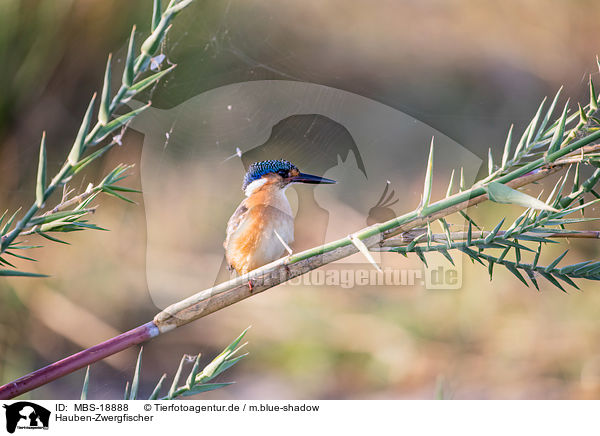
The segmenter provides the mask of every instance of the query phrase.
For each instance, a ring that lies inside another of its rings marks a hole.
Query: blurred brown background
[[[500,147],[511,122],[520,133],[533,114],[540,100],[565,84],[564,97],[587,102],[587,75],[598,76],[595,59],[600,33],[597,23],[600,5],[592,1],[507,1],[503,2],[451,1],[201,1],[178,17],[168,41],[171,61],[181,65],[151,96],[155,107],[166,110],[197,94],[229,83],[265,79],[301,80],[347,90],[394,107],[432,126],[483,158],[489,146]],[[484,268],[465,261],[462,290],[449,292],[425,291],[417,287],[394,289],[281,288],[271,290],[145,345],[142,395],[147,394],[163,372],[173,375],[182,353],[202,353],[206,362],[249,324],[250,356],[218,379],[237,381],[235,386],[207,394],[202,398],[433,398],[441,385],[449,398],[597,398],[600,394],[600,332],[598,321],[600,298],[594,282],[580,282],[582,290],[565,294],[543,283],[542,292],[526,288],[507,271],[498,270],[492,285]],[[48,131],[49,173],[58,168],[71,144],[90,94],[100,88],[107,52],[121,52],[133,22],[146,33],[152,9],[150,0],[100,0],[70,1],[0,0],[0,205],[11,210],[31,203],[40,132]],[[157,310],[148,294],[145,275],[146,226],[142,196],[135,207],[104,196],[93,220],[111,232],[84,232],[66,236],[72,246],[48,245],[34,253],[39,263],[18,263],[24,269],[52,274],[52,278],[0,280],[0,381],[5,382],[151,319]],[[134,369],[136,350],[129,350],[92,367],[90,398],[119,398]],[[83,177],[72,182],[74,187],[84,187],[91,180],[98,180],[118,162],[140,163],[142,136],[134,131]],[[82,385],[83,370],[35,391],[30,397],[41,399],[77,398]],[[570,243],[569,262],[599,258],[597,242]],[[496,207],[481,207],[472,214],[490,228],[500,215]],[[139,164],[126,184],[139,188]],[[561,251],[553,247],[546,251],[546,261]]]

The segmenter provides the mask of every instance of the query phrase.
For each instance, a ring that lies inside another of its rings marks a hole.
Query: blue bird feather
[[[268,160],[254,163],[250,165],[244,177],[242,188],[243,191],[252,182],[259,179],[266,174],[273,173],[279,173],[283,176],[293,169],[297,169],[297,167],[288,161],[282,159],[278,160]]]

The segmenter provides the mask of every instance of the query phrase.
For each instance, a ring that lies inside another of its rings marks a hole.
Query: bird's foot
[[[287,263],[284,263],[283,265],[286,272],[286,280],[289,280],[291,277],[291,271]]]

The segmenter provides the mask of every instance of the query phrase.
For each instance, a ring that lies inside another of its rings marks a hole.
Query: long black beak
[[[337,183],[336,181],[318,176],[302,173],[299,174],[299,175],[290,179],[292,183],[297,183],[318,184],[333,184]]]

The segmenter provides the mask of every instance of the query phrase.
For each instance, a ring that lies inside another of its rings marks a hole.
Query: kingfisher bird
[[[294,239],[294,220],[290,204],[285,194],[285,189],[293,183],[332,184],[336,181],[318,176],[302,173],[291,163],[282,159],[257,162],[250,165],[244,177],[242,188],[246,196],[228,221],[224,245],[228,266],[239,274],[244,274],[266,264],[282,257],[287,247]]]

